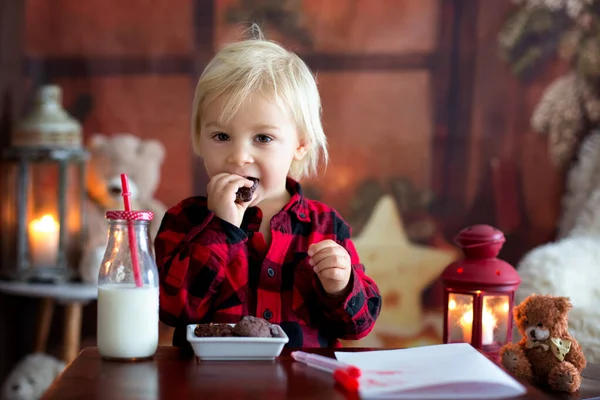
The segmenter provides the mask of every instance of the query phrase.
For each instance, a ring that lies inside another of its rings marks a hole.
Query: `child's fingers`
[[[326,248],[330,247],[339,246],[335,241],[328,239],[320,242],[314,243],[309,246],[308,251],[308,255],[312,257],[312,256]]]
[[[314,264],[313,268],[314,272],[318,274],[322,271],[329,268],[339,267],[341,267],[337,265],[337,261],[336,257],[332,256],[331,256],[324,258],[317,263]]]
[[[218,194],[220,193],[226,196],[230,200],[235,200],[235,194],[239,188],[243,187],[247,185],[248,180],[242,177],[235,175],[231,175],[222,178],[215,184],[214,193]]]
[[[326,279],[324,280],[340,281],[344,281],[348,279],[348,270],[344,268],[332,267],[328,267],[330,268],[325,268],[321,270],[317,274],[321,280]]]
[[[210,181],[207,187],[208,193],[216,193],[224,191],[229,184],[233,182],[238,182],[237,188],[244,187],[252,187],[253,183],[252,181],[246,178],[239,175],[226,173],[221,173],[214,176]]]
[[[244,179],[246,183],[243,185],[246,187],[252,187],[254,184],[255,183],[251,180],[246,178],[242,178]]]
[[[350,258],[348,254],[334,254],[326,257],[320,260],[314,264],[313,270],[318,274],[322,271],[329,268],[333,268],[350,269]]]
[[[230,181],[230,180],[234,178],[235,177],[230,174],[226,173],[219,173],[221,174],[214,175],[210,180],[207,186],[207,192],[211,194],[216,193],[222,189],[223,185]]]
[[[346,250],[340,246],[333,246],[327,247],[322,249],[311,257],[310,256],[309,263],[315,267],[319,263],[326,258],[333,258],[339,261],[344,261],[344,258],[347,254]]]

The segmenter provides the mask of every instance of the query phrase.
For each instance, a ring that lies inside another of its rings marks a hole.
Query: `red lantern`
[[[456,236],[455,243],[461,247],[464,253],[464,258],[449,265],[443,272],[441,277],[445,287],[444,308],[444,343],[466,342],[481,350],[489,356],[497,359],[500,348],[505,344],[512,341],[512,311],[515,292],[521,281],[517,272],[509,263],[496,258],[505,240],[502,232],[488,225],[475,225],[464,229]]]

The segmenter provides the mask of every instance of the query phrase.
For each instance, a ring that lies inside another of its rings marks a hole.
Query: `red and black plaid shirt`
[[[244,315],[260,316],[275,324],[279,324],[290,338],[289,347],[316,347],[339,346],[338,339],[359,339],[370,332],[380,311],[381,299],[376,283],[368,277],[350,238],[351,230],[336,211],[322,203],[306,199],[302,196],[300,184],[288,178],[287,189],[291,195],[290,201],[271,221],[272,242],[269,248],[259,230],[262,217],[261,210],[255,206],[247,210],[240,228],[218,218],[208,209],[205,197],[192,197],[181,202],[166,213],[155,241],[155,246],[160,282],[160,318],[165,324],[176,327],[174,345],[185,345],[185,328],[186,324],[211,322],[235,323]],[[307,250],[310,245],[328,239],[334,240],[349,252],[352,265],[349,294],[342,298],[333,298],[327,295],[308,260]]]

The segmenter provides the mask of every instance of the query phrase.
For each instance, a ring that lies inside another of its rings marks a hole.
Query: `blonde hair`
[[[226,99],[222,114],[222,122],[226,123],[237,111],[243,102],[256,94],[267,96],[275,101],[288,113],[295,123],[301,137],[307,146],[307,153],[301,161],[293,161],[289,174],[292,178],[299,179],[317,174],[320,161],[326,166],[328,160],[327,141],[321,122],[321,103],[316,81],[309,68],[297,55],[274,42],[265,40],[257,26],[250,28],[257,37],[226,45],[214,57],[205,68],[197,84],[194,98],[192,116],[192,139],[194,151],[200,155],[201,108],[204,101],[210,101],[225,94]]]

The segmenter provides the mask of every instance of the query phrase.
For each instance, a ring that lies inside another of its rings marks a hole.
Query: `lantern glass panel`
[[[448,302],[448,343],[459,342],[465,342],[470,343],[471,341],[473,317],[473,296],[469,294],[449,293]]]
[[[484,295],[483,300],[483,314],[482,318],[483,332],[482,345],[490,344],[489,340],[485,340],[485,334],[491,329],[493,333],[492,338],[492,343],[503,345],[508,341],[509,319],[512,317],[509,312],[510,303],[508,295],[498,294],[494,294],[492,295]]]
[[[26,220],[27,220],[27,234],[31,267],[38,268],[49,268],[58,264],[59,237],[60,233],[59,209],[57,192],[59,169],[57,164],[48,162],[31,163],[30,172],[31,179],[28,179]]]

